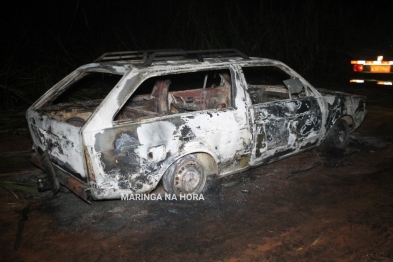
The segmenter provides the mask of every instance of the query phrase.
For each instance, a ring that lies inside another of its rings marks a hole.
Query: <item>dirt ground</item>
[[[159,200],[153,201],[99,201],[88,205],[70,192],[63,192],[53,196],[48,193],[32,194],[16,192],[12,193],[0,187],[0,219],[1,231],[0,260],[5,261],[122,261],[303,261],[393,261],[393,89],[354,87],[346,91],[368,95],[368,113],[362,126],[351,135],[347,150],[331,152],[316,149],[264,166],[218,180],[211,181],[211,186],[204,194],[204,200],[192,201]],[[35,184],[35,176],[41,172],[29,163],[29,154],[31,143],[27,135],[2,137],[0,151],[1,155],[0,180],[13,180],[26,184]],[[15,245],[19,225],[23,225],[23,210],[27,216],[17,249]]]

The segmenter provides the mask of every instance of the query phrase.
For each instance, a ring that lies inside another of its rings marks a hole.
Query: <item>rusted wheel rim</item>
[[[200,193],[205,183],[205,177],[203,173],[203,169],[199,163],[195,161],[191,160],[178,167],[174,176],[174,190],[176,194]]]

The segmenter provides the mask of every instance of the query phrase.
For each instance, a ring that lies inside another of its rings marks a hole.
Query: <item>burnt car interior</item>
[[[164,77],[155,77],[148,79],[142,84],[114,117],[114,121],[135,120],[178,113],[211,109],[222,109],[230,107],[232,102],[231,91],[231,78],[229,70],[216,70],[203,72],[190,72],[179,74],[168,75]],[[79,127],[83,126],[100,103],[120,80],[122,76],[109,73],[93,72],[84,72],[61,89],[56,96],[36,110],[59,121],[66,122]],[[123,60],[132,61],[144,61],[142,66],[150,66],[153,62],[171,60],[196,60],[202,63],[205,58],[211,58],[218,57],[223,58],[235,57],[249,60],[248,56],[235,49],[202,50],[186,51],[179,49],[171,50],[152,50],[108,53],[102,55],[95,62],[119,61]]]
[[[83,126],[88,119],[97,107],[113,88],[121,79],[122,75],[118,75],[106,73],[92,72],[87,73],[83,73],[76,78],[62,89],[57,96],[52,99],[47,101],[46,104],[37,110],[59,121],[66,122],[76,126]],[[65,89],[65,92],[60,92]]]
[[[190,72],[153,77],[146,79],[137,89],[114,117],[114,122],[132,121],[161,116],[189,112],[214,109],[218,110],[230,107],[232,102],[231,91],[232,85],[230,70],[209,70],[197,72]],[[62,89],[64,92],[59,91],[59,95],[54,97],[38,110],[57,120],[81,127],[89,118],[97,107],[123,76],[108,73],[90,72],[83,73]],[[309,92],[298,79],[292,78],[282,70],[274,66],[260,66],[258,67],[244,67],[243,71],[248,85],[248,90],[253,104],[257,104],[288,99],[295,99],[307,96]]]
[[[214,70],[208,71],[182,73],[149,78],[141,84],[132,96],[128,100],[115,117],[114,121],[137,120],[153,117],[188,112],[215,109],[224,109],[231,106],[231,79],[229,70]]]

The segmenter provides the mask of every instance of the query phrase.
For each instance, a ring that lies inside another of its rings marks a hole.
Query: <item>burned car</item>
[[[92,63],[80,67],[60,81],[27,110],[27,120],[34,144],[32,158],[33,163],[45,170],[47,177],[41,179],[39,185],[44,188],[47,183],[55,193],[63,184],[84,200],[115,199],[127,194],[150,193],[162,181],[165,190],[171,194],[199,194],[205,187],[208,176],[221,177],[247,170],[248,168],[272,162],[324,144],[339,148],[345,147],[348,135],[361,124],[365,116],[365,97],[315,88],[296,72],[281,62],[270,59],[249,57],[235,49],[196,51],[173,50],[165,51],[138,51],[107,53]]]

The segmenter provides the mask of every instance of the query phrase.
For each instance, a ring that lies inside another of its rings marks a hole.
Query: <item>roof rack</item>
[[[112,61],[133,60],[145,60],[152,54],[153,54],[157,52],[177,52],[184,51],[181,49],[163,49],[159,50],[149,50],[133,51],[129,51],[111,52],[105,53],[93,62],[104,62]]]
[[[204,58],[210,58],[227,57],[225,58],[234,57],[240,57],[247,60],[250,59],[248,56],[236,49],[216,49],[214,50],[201,50],[183,51],[185,50],[171,51],[168,50],[164,51],[158,51],[153,53],[147,58],[143,64],[143,66],[150,66],[154,61],[171,60],[183,60],[196,59],[200,62],[204,62]]]

